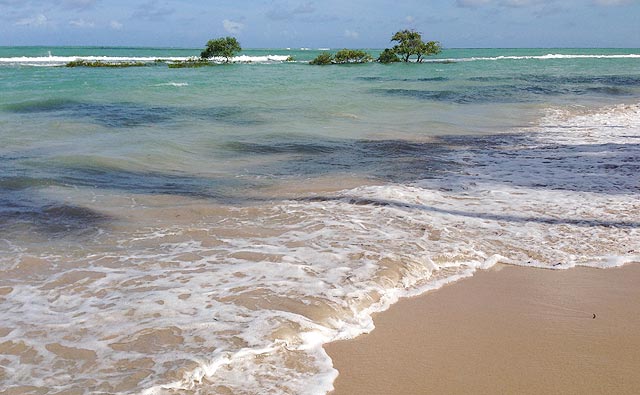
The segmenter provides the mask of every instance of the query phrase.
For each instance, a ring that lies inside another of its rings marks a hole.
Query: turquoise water
[[[0,47],[0,272],[0,390],[39,387],[43,393],[225,393],[327,393],[336,373],[320,345],[331,340],[352,337],[372,328],[370,316],[401,297],[416,294],[500,263],[565,268],[580,265],[607,267],[638,260],[638,136],[640,121],[640,49],[449,49],[421,64],[308,66],[321,50],[280,49],[246,50],[238,63],[191,69],[171,69],[153,59],[198,56],[200,49],[64,47]],[[146,67],[112,69],[60,67],[77,57],[149,63]]]
[[[46,67],[5,65],[0,78],[3,93],[0,103],[5,128],[1,137],[10,144],[28,149],[35,144],[53,152],[35,158],[48,179],[63,183],[66,172],[59,169],[50,174],[49,159],[55,164],[64,157],[88,152],[88,159],[95,153],[104,161],[126,162],[149,170],[197,172],[233,185],[238,172],[246,170],[246,178],[324,174],[339,170],[331,163],[320,163],[312,148],[333,150],[362,140],[402,136],[411,139],[422,139],[430,136],[480,132],[492,133],[524,125],[550,104],[563,105],[578,103],[593,105],[635,101],[640,93],[640,61],[638,57],[622,58],[495,59],[499,56],[536,57],[548,54],[615,56],[640,53],[640,50],[447,50],[438,57],[444,59],[457,59],[457,63],[441,63],[382,65],[375,64],[325,67],[311,67],[302,61],[316,56],[317,51],[274,50],[246,51],[249,56],[262,56],[270,54],[291,55],[302,63],[279,62],[225,65],[195,69],[170,69],[163,65],[125,69],[105,69]],[[41,55],[50,51],[57,56],[86,55],[143,57],[186,56],[197,54],[197,50],[120,48],[41,48],[1,48],[0,57]],[[352,171],[368,176],[379,175],[379,165],[388,166],[382,154],[379,164],[359,158],[366,153],[355,147],[351,151],[340,148],[337,160]],[[252,169],[245,169],[248,156],[255,162],[255,152],[242,152],[243,144],[260,144],[267,151]],[[301,159],[292,170],[290,162],[269,159],[282,154],[299,154]],[[277,152],[282,144],[298,144],[303,151]],[[392,170],[386,177],[398,177]],[[205,188],[190,184],[184,188]]]

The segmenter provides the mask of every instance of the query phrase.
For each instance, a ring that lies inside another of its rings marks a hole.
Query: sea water
[[[310,66],[306,63],[321,51],[277,49],[244,51],[234,64],[172,70],[154,59],[183,60],[199,54],[198,49],[0,47],[0,392],[42,394],[124,393],[129,394],[325,394],[338,374],[321,345],[332,340],[350,338],[373,329],[371,314],[385,309],[400,297],[420,294],[499,263],[561,269],[577,266],[610,267],[640,261],[640,49],[450,49],[422,64]],[[141,61],[149,66],[117,69],[61,67],[78,58],[108,62]]]

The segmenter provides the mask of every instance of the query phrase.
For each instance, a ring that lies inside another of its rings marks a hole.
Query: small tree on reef
[[[225,37],[223,38],[213,39],[208,41],[205,50],[201,52],[201,59],[209,59],[213,57],[221,57],[225,58],[225,62],[228,64],[236,53],[242,50],[242,49],[238,41],[233,37]]]
[[[411,56],[416,55],[417,57],[416,62],[421,63],[424,56],[434,55],[441,52],[442,47],[438,41],[430,41],[425,43],[422,39],[421,34],[413,30],[403,30],[395,33],[390,41],[395,41],[399,43],[393,47],[393,52],[401,56],[404,62],[409,62]]]
[[[373,61],[373,59],[371,55],[364,51],[360,50],[343,49],[338,51],[335,55],[327,52],[323,52],[310,62],[309,64],[314,65],[345,64],[366,63]]]
[[[337,52],[334,57],[335,63],[341,64],[354,63],[365,63],[370,62],[373,60],[372,56],[364,51],[360,50],[342,49]]]
[[[333,57],[330,53],[326,52],[323,52],[310,62],[311,65],[329,65],[333,63]]]
[[[387,48],[382,52],[380,54],[377,60],[380,63],[387,64],[389,63],[400,62],[400,59],[392,49]]]

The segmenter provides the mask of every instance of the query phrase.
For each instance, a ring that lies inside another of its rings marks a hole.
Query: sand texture
[[[336,381],[334,395],[377,394],[610,394],[640,394],[640,264],[631,264],[621,268],[599,269],[580,268],[558,271],[506,266],[491,271],[479,272],[475,276],[419,297],[400,301],[389,310],[375,317],[376,330],[353,340],[333,343],[325,346],[340,374]]]

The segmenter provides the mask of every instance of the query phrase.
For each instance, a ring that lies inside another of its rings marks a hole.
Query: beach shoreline
[[[523,347],[510,336],[549,321],[539,310],[509,321],[503,315],[522,311],[527,300],[545,300],[563,320],[593,325],[609,322],[605,309],[624,303],[611,301],[601,307],[561,305],[581,312],[577,319],[548,297],[585,270],[548,271],[544,281],[501,276],[528,270],[507,268],[496,273],[480,271],[498,263],[565,269],[576,266],[613,267],[640,260],[639,184],[640,50],[580,49],[475,48],[444,50],[442,59],[456,59],[455,63],[438,63],[312,67],[306,63],[323,53],[319,50],[246,50],[253,62],[210,67],[174,68],[154,60],[197,56],[193,49],[167,48],[35,47],[0,49],[3,94],[0,107],[0,271],[0,392],[53,394],[134,393],[326,394],[331,388],[338,372],[321,345],[374,330],[372,315],[399,301],[464,277],[477,276],[426,296],[426,301],[460,288],[475,308],[465,310],[461,301],[423,314],[418,308],[393,323],[404,331],[419,313],[449,326],[401,336],[436,365],[451,355],[464,357],[481,342],[496,362],[483,371],[515,378],[502,364],[524,366],[538,378],[536,369],[495,350]],[[374,386],[386,393],[454,392],[458,389],[445,374],[440,387],[404,376],[405,365],[425,366],[420,356],[403,361],[391,352],[403,349],[392,342],[385,355],[370,357],[403,369],[386,376],[410,386]],[[149,67],[58,67],[77,60],[145,64]],[[487,276],[503,278],[490,288],[504,289],[496,296],[473,291],[473,285]],[[590,292],[617,270],[596,272]],[[493,392],[482,380],[466,383],[475,392]],[[296,62],[258,61],[272,55],[292,55]],[[561,299],[590,300],[580,288]],[[449,372],[479,369],[462,363],[448,366]],[[551,362],[556,370],[575,363],[570,359]],[[342,382],[351,371],[336,359]],[[459,340],[451,336],[464,328],[476,330]],[[500,311],[496,299],[515,299]],[[617,360],[606,367],[638,365]],[[623,328],[635,310],[618,321]],[[419,350],[435,343],[441,350]],[[572,358],[593,358],[587,351]],[[544,331],[530,337],[548,337]]]
[[[580,267],[567,270],[551,270],[501,265],[418,297],[401,300],[387,311],[374,316],[376,330],[355,339],[330,343],[325,348],[339,373],[332,395],[351,394],[477,393],[638,393],[640,389],[640,358],[634,350],[640,349],[640,318],[636,310],[640,295],[640,264],[632,263],[619,268],[599,269]]]

